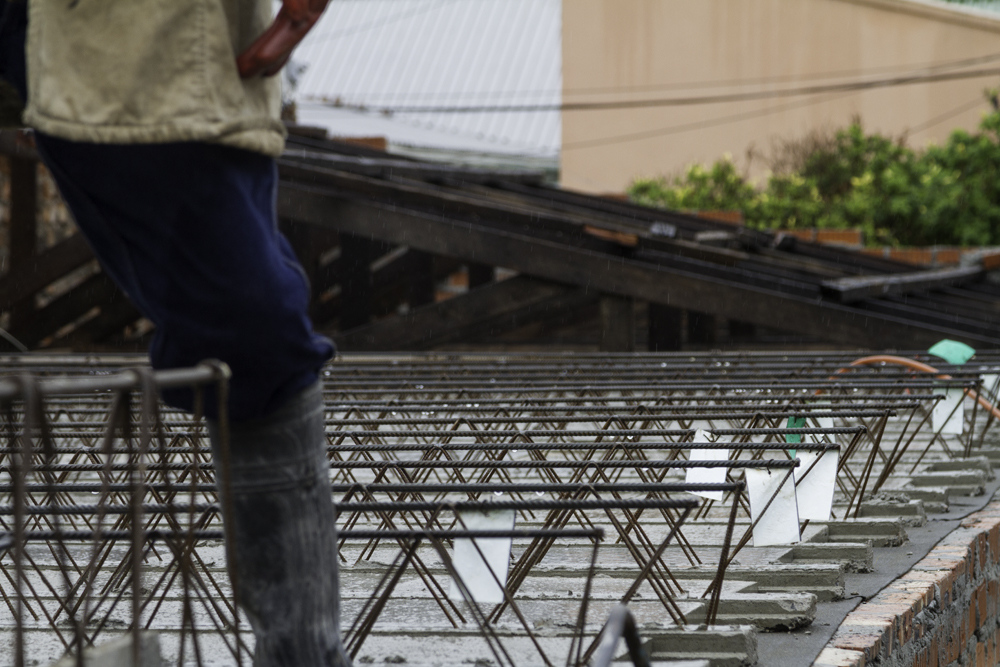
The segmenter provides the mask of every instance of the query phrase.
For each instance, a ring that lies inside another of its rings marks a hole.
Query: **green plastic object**
[[[800,417],[790,416],[786,424],[786,428],[805,428],[805,417]],[[785,437],[786,443],[793,444],[801,444],[802,440],[802,434],[788,434],[783,437]],[[789,451],[791,458],[795,458],[798,450],[792,449]]]
[[[931,355],[944,359],[947,363],[955,365],[963,365],[977,353],[972,347],[960,342],[948,339],[943,339],[931,347],[928,351]]]

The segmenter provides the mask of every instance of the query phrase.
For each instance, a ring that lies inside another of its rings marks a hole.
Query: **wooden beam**
[[[65,346],[78,351],[89,349],[122,332],[124,328],[140,319],[141,315],[122,291],[116,291],[110,300],[100,304],[100,312],[94,317],[82,323],[63,338],[54,341],[54,346],[61,347]]]
[[[412,256],[413,267],[409,277],[409,291],[408,300],[410,309],[434,303],[436,298],[436,283],[433,271],[433,256],[428,253],[417,250],[411,249],[407,252]]]
[[[10,156],[8,160],[10,167],[10,200],[8,232],[8,252],[10,271],[15,272],[24,270],[33,265],[37,252],[37,181],[38,163],[29,159]],[[11,328],[18,328],[30,321],[35,311],[34,291],[21,293],[18,298],[9,304]]]
[[[502,266],[530,275],[657,303],[686,308],[813,336],[823,340],[857,346],[922,349],[946,337],[981,346],[1000,347],[1000,335],[985,330],[969,331],[870,312],[844,305],[724,279],[723,271],[719,276],[693,273],[673,268],[668,262],[643,262],[536,236],[518,229],[449,219],[430,213],[365,201],[349,201],[310,186],[284,183],[279,191],[279,212],[301,221],[414,247],[437,254]]]
[[[730,342],[736,340],[745,341],[754,339],[757,334],[757,327],[752,323],[736,320],[728,320],[728,327]]]
[[[342,253],[338,251],[338,256],[329,262],[320,266],[316,274],[312,287],[314,298],[338,284],[341,280],[343,271],[342,264]],[[394,250],[395,246],[375,240],[371,247],[371,256],[375,258],[373,262],[378,263],[382,257]],[[338,240],[334,245],[340,245]]]
[[[383,179],[392,178],[439,180],[447,179],[470,183],[488,183],[498,180],[516,181],[531,184],[539,184],[545,179],[542,172],[512,169],[502,170],[493,168],[483,169],[401,159],[385,153],[378,159],[305,149],[289,146],[282,158],[298,162],[341,171]],[[303,143],[297,138],[295,143]]]
[[[634,221],[602,216],[599,212],[581,209],[571,216],[558,215],[544,206],[527,207],[513,204],[505,197],[497,198],[495,189],[464,183],[462,189],[448,188],[426,183],[389,181],[279,160],[279,171],[283,183],[294,183],[302,187],[320,185],[329,193],[348,199],[407,207],[446,212],[450,216],[477,221],[481,224],[497,223],[506,225],[530,227],[536,234],[546,233],[565,238],[573,236],[578,244],[595,249],[601,249],[621,246],[617,240],[599,238],[585,229],[602,229],[616,239],[626,235],[641,238],[640,247],[658,248],[666,238],[650,231],[645,224],[636,225]],[[718,249],[703,247],[697,252],[709,254]],[[732,258],[723,252],[723,263],[730,263]],[[478,258],[468,258],[472,261],[482,261]]]
[[[80,284],[59,296],[37,312],[30,322],[11,332],[29,348],[36,346],[46,338],[53,335],[61,328],[77,320],[93,308],[116,298],[118,291],[111,279],[101,272],[86,279]]]
[[[485,286],[441,302],[416,309],[404,315],[388,317],[366,326],[334,335],[338,348],[347,351],[361,351],[420,350],[485,336],[495,336],[563,311],[566,300],[576,303],[584,291],[573,287],[522,276],[517,277]]]
[[[373,254],[372,242],[369,237],[345,234],[340,238],[341,252],[340,260],[341,274],[340,278],[341,292],[341,328],[350,329],[364,325],[371,321],[373,288],[371,264],[374,259]]]
[[[281,231],[293,249],[306,274],[315,299],[320,270],[320,259],[323,254],[338,243],[337,233],[312,226],[299,224],[282,218],[279,222]]]
[[[689,254],[709,262],[730,265],[742,257],[742,253],[686,242],[672,242],[681,227],[691,234],[708,229],[732,231],[737,228],[741,245],[759,251],[770,247],[779,241],[791,251],[801,255],[817,254],[846,273],[858,273],[865,269],[889,272],[898,271],[906,265],[817,244],[797,244],[794,237],[742,228],[689,215],[606,199],[542,185],[532,185],[509,180],[487,179],[489,187],[461,178],[462,189],[415,181],[385,180],[338,170],[332,161],[325,167],[282,158],[279,165],[282,181],[306,184],[320,184],[338,191],[339,196],[352,199],[372,200],[439,211],[485,222],[492,220],[514,225],[520,221],[537,229],[547,229],[557,234],[580,232],[589,227],[631,235],[637,239],[639,249],[659,250],[677,254]],[[770,258],[775,265],[799,266],[806,257],[792,258],[787,251]]]
[[[683,310],[655,303],[648,303],[648,350],[653,352],[678,351],[682,349],[683,341]]]
[[[410,294],[408,278],[412,267],[415,250],[407,248],[402,254],[390,253],[391,257],[381,256],[371,264],[373,286],[372,317],[377,318],[397,311],[399,304],[408,301]],[[341,294],[336,294],[331,298],[314,304],[311,314],[315,327],[326,328],[341,315],[342,303]],[[462,264],[459,260],[440,256],[431,256],[431,268],[435,283],[458,270]],[[339,276],[340,258],[326,267],[336,270]],[[338,281],[332,280],[325,284],[324,290],[336,285]]]
[[[4,129],[0,131],[0,155],[11,156],[39,162],[39,156],[34,144],[33,136],[22,130],[14,129]]]
[[[629,297],[605,294],[600,296],[599,307],[599,314],[601,335],[599,349],[604,352],[635,352],[635,324],[634,301]]]
[[[468,265],[469,288],[473,289],[491,283],[495,278],[495,268],[489,265],[471,261]]]
[[[825,293],[837,299],[842,303],[852,303],[868,298],[894,294],[902,294],[962,285],[980,280],[984,274],[982,267],[960,267],[883,275],[846,277],[822,282],[822,288]]]
[[[31,261],[12,270],[0,278],[0,310],[7,310],[14,303],[35,293],[93,258],[93,253],[83,236],[79,233],[34,256]]]
[[[710,314],[693,310],[687,310],[687,322],[688,342],[697,344],[708,345],[714,345],[717,341],[717,336],[718,322],[716,317]]]

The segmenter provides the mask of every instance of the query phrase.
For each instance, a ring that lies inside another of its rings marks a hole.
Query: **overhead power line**
[[[982,96],[976,96],[978,97],[957,107],[917,125],[907,128],[907,133],[914,134],[930,128],[954,117],[960,114],[975,108],[985,103]]]
[[[645,85],[571,88],[487,90],[402,92],[389,90],[356,90],[343,93],[345,97],[365,100],[367,104],[374,105],[380,102],[399,105],[405,102],[431,100],[439,104],[445,101],[478,99],[507,100],[514,98],[546,98],[587,95],[619,95],[631,93],[694,90],[710,88],[757,86],[780,83],[812,82],[839,78],[865,76],[903,72],[928,74],[945,70],[953,70],[1000,61],[1000,52],[982,56],[946,61],[937,61],[864,69],[844,70],[737,79],[709,79]],[[311,102],[322,98],[317,95],[311,95]]]
[[[788,74],[764,77],[718,80],[712,80],[613,87],[569,88],[561,92],[565,94],[579,95],[588,94],[608,94],[628,92],[653,92],[665,90],[679,90],[728,86],[742,86],[789,82],[815,81],[828,79],[896,73],[903,71],[929,73],[975,66],[1000,60],[1000,53],[992,53],[981,56],[951,60],[904,64],[860,69],[838,70],[805,74]]]
[[[830,101],[844,95],[843,94],[820,96],[810,99],[786,103],[781,105],[723,116],[714,118],[636,132],[580,141],[564,143],[562,147],[563,152],[569,151],[630,142],[662,137],[715,127],[766,116]]]
[[[930,83],[987,77],[1000,75],[1000,67],[956,72],[932,74],[919,74],[873,80],[806,86],[779,90],[727,93],[711,95],[597,102],[570,102],[547,104],[468,105],[443,105],[371,106],[326,103],[330,106],[386,114],[421,113],[440,114],[550,112],[593,111],[703,105],[839,92],[852,92],[924,83]]]
[[[562,152],[633,142],[711,128],[775,114],[790,110],[827,102],[843,97],[845,93],[817,97],[802,101],[789,103],[778,106],[738,113],[710,119],[663,127],[637,132],[566,143],[562,144]],[[985,103],[981,95],[976,98],[929,120],[914,126],[906,128],[905,133],[910,134],[918,133]]]

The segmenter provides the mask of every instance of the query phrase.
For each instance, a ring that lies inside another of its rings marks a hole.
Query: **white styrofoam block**
[[[792,544],[800,540],[799,522],[796,498],[796,489],[791,477],[777,490],[787,473],[787,469],[778,469],[772,470],[747,468],[745,471],[750,503],[752,521],[756,523],[753,532],[753,543],[755,547]],[[770,500],[771,504],[764,510]]]
[[[839,454],[838,450],[829,450],[824,452],[798,452],[796,457],[801,461],[800,466],[795,469],[796,493],[799,520],[825,521],[830,520],[835,489]]]
[[[944,394],[945,398],[936,402],[932,413],[932,427],[935,431],[939,430],[943,434],[961,435],[964,429],[964,389],[960,387],[954,387],[945,389],[935,389],[934,394]]]
[[[497,582],[506,585],[510,561],[512,538],[458,538],[454,540],[453,564],[457,573],[469,591],[475,602],[497,604],[504,601],[503,589]],[[459,511],[460,522],[458,527],[470,530],[513,530],[517,514],[513,510]],[[449,597],[457,602],[464,599],[459,587],[453,579],[450,586]]]
[[[135,667],[132,638],[131,633],[99,644],[84,650],[83,663],[86,667]],[[151,631],[142,631],[140,634],[139,667],[159,667],[166,663],[161,652],[159,633]],[[76,667],[78,655],[67,655],[55,663],[50,667]],[[37,664],[38,660],[32,660],[33,664]]]
[[[686,483],[693,484],[725,484],[727,469],[723,467],[713,468],[699,468],[688,468],[686,472]],[[689,453],[689,461],[724,461],[729,459],[730,449],[702,449],[692,448]],[[699,491],[690,493],[710,500],[721,501],[723,497],[723,491]],[[707,435],[700,428],[696,433],[692,444],[709,442]]]
[[[813,442],[821,443],[822,442],[836,442],[836,436],[832,435],[814,434],[806,437]],[[835,426],[833,417],[817,417],[815,420],[818,428],[832,428]]]
[[[997,385],[1000,383],[1000,374],[992,373],[981,375],[982,385],[981,385],[983,393],[991,397],[996,397],[1000,391],[1000,386]]]

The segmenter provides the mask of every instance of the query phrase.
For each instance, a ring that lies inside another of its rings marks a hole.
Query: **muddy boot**
[[[227,509],[221,489],[225,477],[216,472],[227,538],[231,540],[229,574],[237,588],[240,606],[251,624],[256,638],[255,667],[349,667],[350,663],[340,639],[338,567],[335,518],[325,453],[324,420],[321,386],[319,382],[288,400],[277,410],[262,418],[230,425],[230,479],[232,486],[232,510]],[[222,464],[219,429],[212,423],[210,430],[214,461],[219,470]]]

